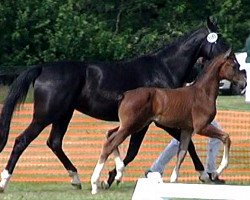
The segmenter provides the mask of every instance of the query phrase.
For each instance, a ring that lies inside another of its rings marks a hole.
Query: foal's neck
[[[209,98],[211,100],[216,100],[216,99],[218,95],[219,87],[219,83],[221,79],[219,74],[220,72],[220,66],[223,64],[219,61],[217,62],[215,61],[214,61],[206,67],[201,75],[197,80],[194,85],[195,87],[204,92],[205,91],[207,98]]]

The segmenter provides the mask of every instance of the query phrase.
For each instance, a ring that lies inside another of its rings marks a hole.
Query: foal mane
[[[220,55],[211,60],[205,62],[204,67],[201,73],[199,74],[194,82],[195,84],[198,81],[203,79],[207,77],[207,75],[212,73],[212,75],[216,75],[217,71],[216,69],[215,71],[215,68],[219,68],[219,66],[220,66],[228,59],[224,58],[224,54],[220,54]]]

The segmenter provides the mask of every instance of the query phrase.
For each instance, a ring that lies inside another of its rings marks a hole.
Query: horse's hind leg
[[[117,132],[114,133],[108,137],[104,144],[101,152],[100,157],[95,168],[92,176],[91,179],[92,190],[92,194],[96,194],[98,191],[98,186],[100,175],[101,177],[101,172],[108,157],[112,152],[117,151],[118,147],[126,138],[129,134],[129,133],[128,129],[119,128]]]
[[[138,153],[139,150],[142,142],[146,133],[148,129],[148,126],[147,126],[144,128],[139,132],[135,134],[132,134],[130,140],[128,150],[126,155],[123,161],[124,165],[125,166],[126,166],[131,162],[132,162]],[[111,186],[114,181],[117,174],[117,171],[115,167],[113,170],[109,171],[109,176],[107,181],[106,181],[108,185],[107,188],[108,188]]]
[[[119,184],[123,175],[123,173],[125,166],[120,156],[119,148],[115,148],[113,152],[115,164],[116,166],[115,171],[116,171],[113,177],[115,178],[113,179],[117,181],[117,184]],[[108,139],[114,132],[116,132],[119,128],[119,126],[115,128],[107,131],[106,135]],[[109,187],[109,185],[107,181],[103,181],[101,186],[102,186],[103,189],[108,189]]]
[[[64,116],[60,118],[62,119],[58,120],[52,124],[52,129],[50,133],[50,135],[47,141],[47,144],[49,147],[58,158],[64,166],[69,173],[69,176],[72,178],[71,183],[74,186],[78,189],[81,189],[81,182],[76,168],[69,159],[64,152],[62,148],[62,141],[65,134],[70,120],[72,116],[73,111],[69,111],[69,113],[65,116]]]
[[[26,130],[19,136],[16,138],[14,146],[11,154],[6,167],[2,173],[1,175],[0,190],[2,192],[5,190],[13,172],[16,164],[18,160],[23,152],[28,146],[40,133],[48,124],[42,123],[40,123],[33,119],[33,120]]]
[[[124,163],[121,158],[120,155],[119,148],[116,148],[113,152],[115,162],[116,166],[116,170],[117,174],[116,173],[115,179],[117,182],[117,184],[119,184],[122,178],[125,167]]]

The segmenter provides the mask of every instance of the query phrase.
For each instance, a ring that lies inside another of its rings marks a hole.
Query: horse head
[[[209,60],[225,52],[229,49],[229,45],[226,42],[222,35],[219,31],[219,27],[218,27],[216,22],[211,20],[208,16],[206,24],[206,30],[207,32],[205,41],[204,39],[200,48],[200,54],[199,56],[204,58],[207,60]]]
[[[246,87],[246,71],[244,70],[240,70],[240,66],[235,56],[235,55],[231,49],[231,47],[228,51],[220,56],[219,57],[223,63],[220,67],[220,69],[219,73],[220,79],[226,79],[233,82],[235,84],[236,84],[242,89]]]

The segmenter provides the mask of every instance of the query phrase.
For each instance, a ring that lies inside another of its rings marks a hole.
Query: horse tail
[[[41,73],[42,69],[42,66],[35,66],[21,73],[12,84],[9,91],[4,103],[0,117],[0,153],[3,150],[7,142],[9,133],[10,125],[13,113],[17,105],[22,103],[24,102],[28,92],[29,88],[29,87]]]

